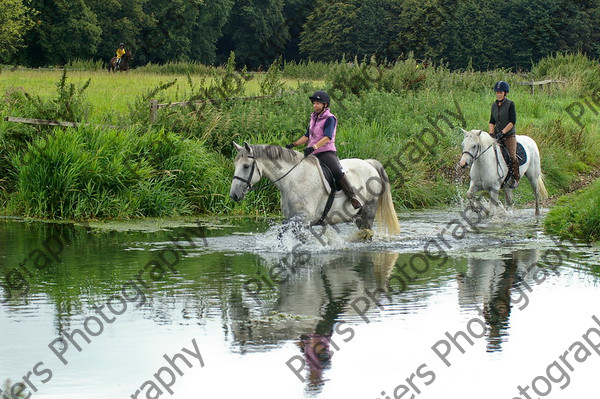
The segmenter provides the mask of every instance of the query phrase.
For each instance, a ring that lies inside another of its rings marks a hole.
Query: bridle
[[[260,178],[262,178],[262,174],[258,168],[254,155],[248,155],[247,157],[253,160],[251,167],[250,173],[248,179],[243,178],[235,175],[233,177],[234,180],[239,180],[246,184],[244,191],[251,191],[263,189],[272,185],[278,182],[284,178],[290,173],[298,166],[300,165],[305,158],[301,160],[283,175],[277,179],[264,185],[256,187],[252,187],[251,183],[255,169],[260,174]]]
[[[477,144],[477,150],[474,156],[471,152],[467,151],[463,151],[462,153],[463,155],[465,154],[469,155],[472,159],[473,162],[483,155],[483,154],[491,148],[495,144],[492,144],[485,149],[484,151],[480,152],[481,146],[481,144]]]
[[[500,179],[500,172],[501,166],[499,162],[498,157],[497,151],[494,145],[496,143],[493,143],[487,147],[484,151],[480,152],[481,148],[481,144],[477,143],[477,150],[474,156],[471,152],[467,151],[463,151],[462,155],[466,154],[468,155],[472,158],[472,162],[476,161],[479,157],[480,157],[487,151],[491,148],[494,147],[495,156],[496,156],[497,173]]]
[[[252,179],[254,174],[255,170],[259,173],[261,178],[262,178],[262,174],[256,165],[256,160],[254,156],[252,155],[248,155],[248,158],[250,158],[253,160],[252,163],[250,173],[248,178],[247,179],[234,175],[233,179],[236,180],[236,179],[241,181],[246,184],[244,191],[248,191],[253,189],[251,186]]]

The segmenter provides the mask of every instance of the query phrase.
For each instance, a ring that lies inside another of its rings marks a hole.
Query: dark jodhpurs
[[[513,176],[517,182],[520,178],[519,167],[519,162],[516,155],[517,145],[515,134],[510,135],[501,137],[499,140],[507,149],[511,159],[511,167]]]
[[[327,151],[317,154],[313,154],[318,158],[320,162],[326,165],[331,171],[336,182],[337,183],[339,179],[343,176],[342,168],[338,157],[337,156],[336,152],[332,151]]]

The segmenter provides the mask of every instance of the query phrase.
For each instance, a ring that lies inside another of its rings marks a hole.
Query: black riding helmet
[[[507,82],[503,81],[499,81],[495,84],[494,89],[495,92],[502,91],[503,91],[507,93],[509,92],[509,85]]]
[[[330,96],[324,91],[321,90],[314,92],[314,94],[308,98],[313,102],[316,101],[327,105],[327,107],[330,103]]]

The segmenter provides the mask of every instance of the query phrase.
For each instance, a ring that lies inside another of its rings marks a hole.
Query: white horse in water
[[[250,145],[245,142],[243,147],[235,143],[238,154],[234,162],[235,172],[230,191],[230,197],[237,202],[241,201],[254,184],[264,176],[279,189],[281,196],[281,209],[286,220],[295,219],[312,225],[318,223],[322,217],[329,195],[330,190],[324,179],[318,159],[313,156],[304,157],[301,153],[273,145]],[[332,224],[355,221],[359,229],[371,229],[376,218],[381,234],[399,235],[400,229],[391,195],[388,177],[381,163],[377,160],[343,159],[341,163],[358,197],[364,205],[359,211],[352,207],[349,200],[342,191],[336,193],[330,210],[322,223]]]
[[[496,207],[499,203],[498,198],[499,191],[508,173],[508,167],[502,155],[500,146],[497,141],[486,132],[481,130],[466,131],[461,129],[464,133],[464,139],[462,143],[462,154],[459,164],[463,169],[471,165],[470,176],[470,187],[467,194],[472,206],[475,193],[484,190],[489,192],[491,201]],[[534,140],[527,136],[516,135],[517,142],[522,144],[528,159],[519,169],[521,176],[526,176],[532,186],[535,198],[535,215],[539,216],[539,200],[547,198],[548,194],[544,184],[541,168],[539,150]],[[512,191],[507,185],[503,187],[508,207],[513,204]]]

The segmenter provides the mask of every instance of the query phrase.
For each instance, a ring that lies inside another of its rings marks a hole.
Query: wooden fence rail
[[[564,83],[566,82],[559,80],[548,79],[540,81],[535,81],[519,82],[516,84],[523,85],[527,85],[531,86],[531,94],[535,94],[535,86],[539,86],[543,89],[545,85],[553,83]]]
[[[22,123],[38,125],[55,126],[67,127],[90,126],[98,126],[110,128],[118,128],[118,126],[104,125],[99,125],[87,123],[72,122],[40,119],[30,118],[26,118],[7,116],[3,119],[8,122]]]

